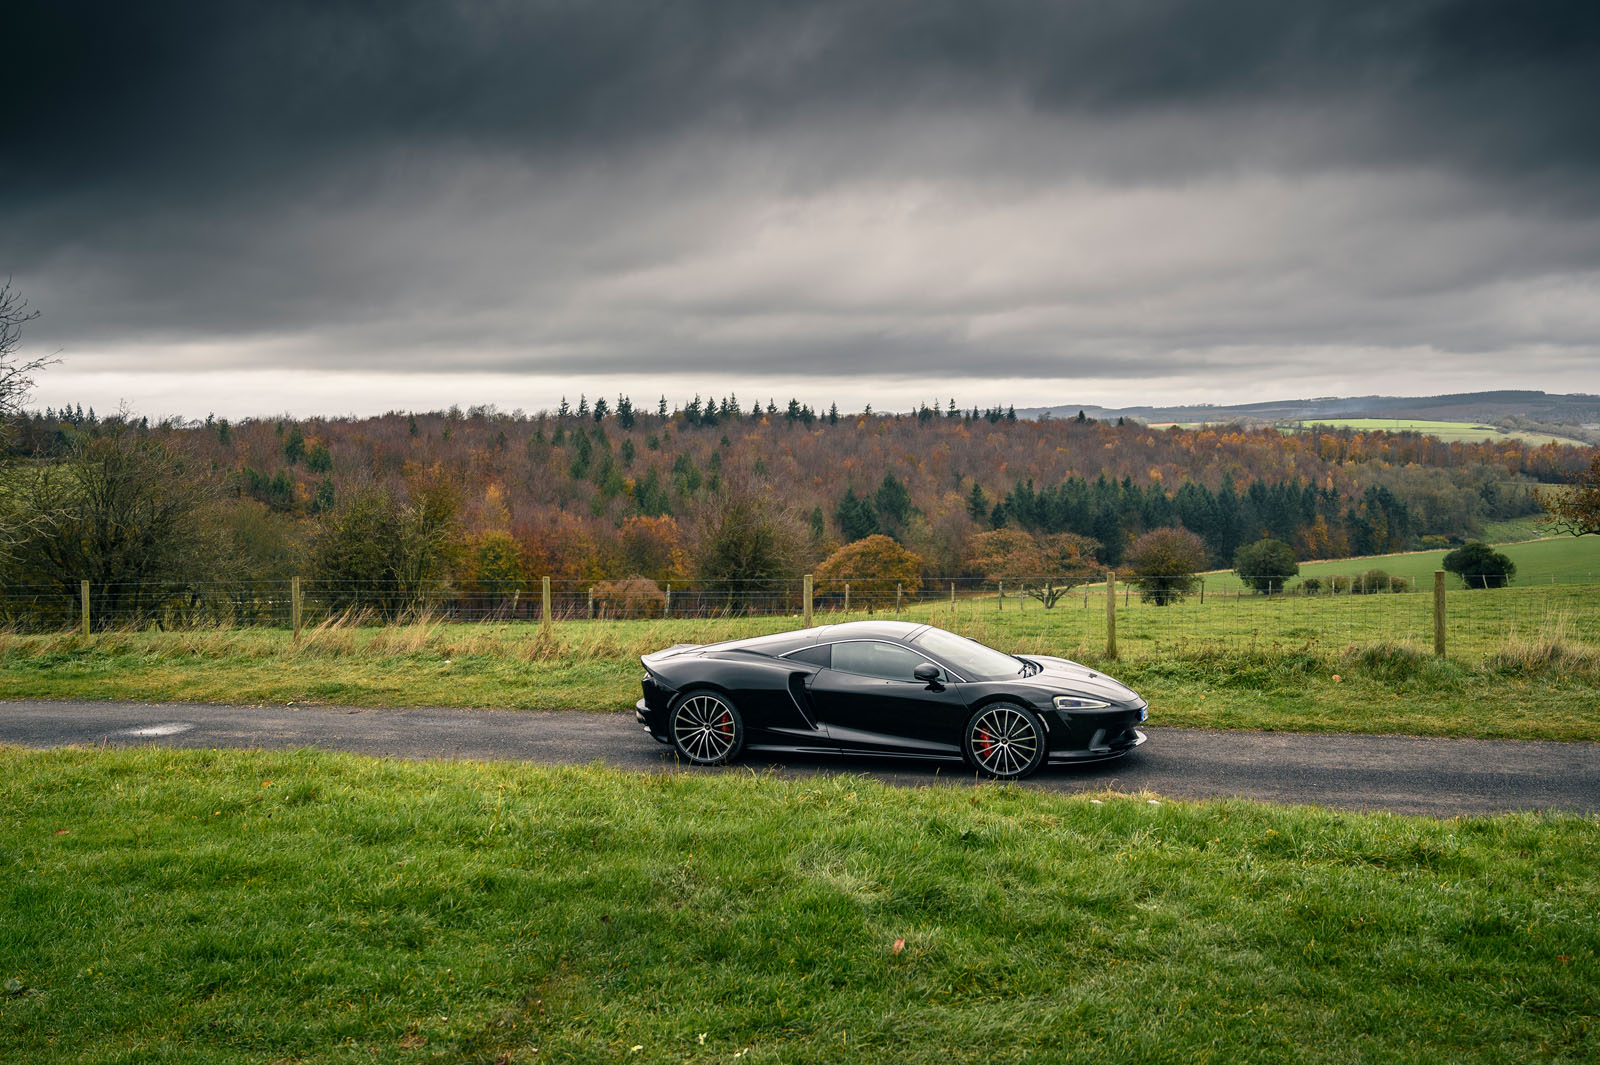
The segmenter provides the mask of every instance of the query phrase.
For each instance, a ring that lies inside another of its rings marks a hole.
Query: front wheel
[[[741,716],[731,702],[717,693],[706,691],[694,691],[685,694],[674,709],[671,721],[671,734],[674,746],[684,759],[695,765],[715,765],[727,763],[738,754],[744,743],[744,730]]]
[[[983,707],[970,721],[965,734],[965,752],[969,761],[980,774],[997,779],[1019,779],[1033,773],[1043,760],[1045,753],[1044,730],[1037,716],[1022,707],[1006,702]]]

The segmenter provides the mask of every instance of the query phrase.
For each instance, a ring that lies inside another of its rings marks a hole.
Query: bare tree
[[[46,356],[23,361],[18,355],[24,325],[38,317],[39,311],[29,309],[26,301],[8,279],[0,285],[0,569],[9,560],[25,536],[53,522],[54,515],[21,504],[19,486],[21,475],[14,467],[17,456],[13,452],[13,419],[20,414],[33,383],[33,374],[56,360]]]
[[[0,286],[0,433],[9,433],[9,420],[19,413],[33,383],[32,375],[55,360],[47,356],[23,362],[15,355],[21,343],[23,326],[39,316],[39,311],[29,311],[27,302],[7,278]]]

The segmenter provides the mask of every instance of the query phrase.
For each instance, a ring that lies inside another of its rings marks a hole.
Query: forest
[[[568,583],[640,579],[716,587],[808,573],[844,545],[878,535],[893,539],[923,578],[983,577],[993,566],[994,530],[1023,534],[1007,543],[1069,537],[1081,565],[1116,566],[1137,536],[1175,526],[1198,534],[1214,565],[1227,566],[1239,547],[1267,536],[1290,544],[1299,559],[1343,557],[1462,542],[1488,522],[1538,512],[1537,485],[1575,480],[1593,458],[1590,449],[1501,441],[1453,444],[1413,433],[1350,430],[1293,433],[1236,426],[1154,429],[1136,422],[1074,418],[1019,419],[1014,411],[925,405],[904,413],[819,411],[799,402],[743,405],[734,397],[636,406],[629,397],[585,398],[552,411],[504,413],[490,406],[367,417],[153,422],[125,413],[104,418],[76,407],[23,412],[9,425],[5,504],[13,513],[0,573],[11,588],[73,588],[84,578],[104,588],[279,580],[295,574],[345,585],[356,600],[433,580],[466,590],[517,587],[546,575]]]

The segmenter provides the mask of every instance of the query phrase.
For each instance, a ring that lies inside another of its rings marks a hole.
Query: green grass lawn
[[[0,773],[0,1059],[9,1062],[864,1062],[1593,1062],[1600,1054],[1600,824],[1591,818],[1528,815],[1439,821],[1227,802],[1152,802],[1145,796],[1060,797],[1012,786],[893,789],[857,776],[795,781],[737,772],[646,775],[508,765],[418,764],[317,754],[2,749]]]

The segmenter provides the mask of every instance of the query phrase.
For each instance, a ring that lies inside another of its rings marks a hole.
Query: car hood
[[[1048,695],[1061,694],[1083,695],[1115,703],[1137,707],[1145,704],[1144,700],[1130,688],[1105,674],[1069,660],[1050,656],[1022,655],[1023,660],[1038,664],[1041,668],[1040,672],[1014,682]]]

